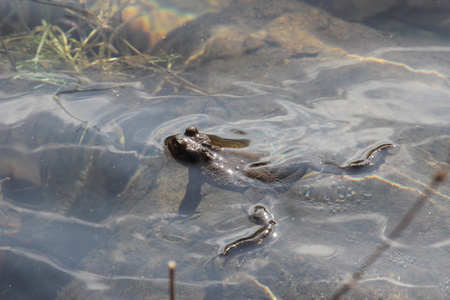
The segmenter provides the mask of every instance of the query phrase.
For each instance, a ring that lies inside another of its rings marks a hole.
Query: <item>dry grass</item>
[[[1,50],[10,58],[11,68],[21,73],[20,78],[30,80],[42,80],[41,75],[37,76],[32,73],[55,73],[53,72],[76,74],[96,73],[100,72],[105,75],[120,76],[127,76],[138,68],[166,74],[176,76],[171,69],[173,62],[180,56],[174,55],[164,55],[160,57],[151,56],[140,52],[123,37],[123,30],[126,25],[141,15],[139,14],[125,22],[121,22],[120,14],[130,1],[121,1],[111,0],[100,8],[89,10],[83,0],[79,1],[77,5],[67,5],[57,2],[38,1],[34,0],[38,3],[56,6],[71,16],[70,20],[77,20],[71,22],[67,21],[61,26],[42,20],[41,24],[32,28],[28,28],[26,21],[19,12],[23,4],[19,4],[6,17],[19,16],[20,27],[26,30],[8,35],[3,37]],[[2,25],[13,21],[3,20]],[[59,82],[50,80],[58,86]]]

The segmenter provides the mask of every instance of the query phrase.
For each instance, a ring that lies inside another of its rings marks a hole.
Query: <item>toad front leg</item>
[[[191,216],[195,211],[201,201],[201,188],[204,182],[204,179],[201,172],[200,168],[194,167],[190,167],[188,170],[188,182],[185,195],[179,206],[178,213],[183,215],[187,215]]]

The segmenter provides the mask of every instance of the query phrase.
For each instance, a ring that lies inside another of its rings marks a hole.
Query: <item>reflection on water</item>
[[[204,294],[241,295],[244,288],[250,297],[277,295],[291,286],[294,279],[299,287],[313,286],[307,294],[319,295],[333,289],[388,233],[423,190],[428,180],[429,164],[438,164],[446,155],[445,143],[450,129],[439,126],[446,122],[447,114],[439,112],[438,107],[445,107],[444,96],[446,89],[416,86],[412,89],[406,82],[376,81],[347,87],[346,109],[340,99],[319,99],[305,104],[272,95],[249,97],[222,96],[195,98],[167,98],[129,109],[114,98],[92,98],[92,106],[102,116],[82,109],[85,99],[67,101],[72,113],[90,120],[98,129],[80,123],[67,116],[48,95],[41,95],[47,105],[26,112],[16,111],[14,119],[2,118],[2,137],[3,176],[12,177],[3,183],[1,252],[7,289],[3,294],[29,296],[24,292],[27,286],[40,286],[32,294],[52,298],[68,282],[62,297],[118,293],[122,296],[151,293],[157,298],[166,296],[166,263],[168,259],[177,259],[177,292],[200,299]],[[277,238],[259,248],[245,250],[226,259],[214,260],[210,271],[202,267],[234,236],[242,236],[250,223],[240,209],[241,195],[206,186],[203,191],[204,198],[197,210],[201,213],[192,219],[180,220],[175,212],[184,192],[187,173],[169,159],[162,145],[168,135],[182,131],[187,124],[224,137],[239,138],[236,130],[246,130],[251,150],[263,150],[279,162],[302,154],[334,159],[343,163],[354,160],[353,151],[359,156],[378,143],[402,138],[399,151],[388,157],[378,172],[361,177],[333,176],[317,173],[309,173],[276,203],[274,214],[279,216]],[[445,281],[442,263],[448,244],[448,190],[433,193],[432,201],[402,237],[361,283],[368,291],[395,287],[424,291],[440,296]],[[216,104],[225,102],[236,108],[249,103],[262,104],[255,115],[242,116],[237,112],[230,121],[216,118],[227,110]],[[2,103],[5,107],[18,100],[35,105],[37,97],[20,95]],[[169,107],[180,101],[191,104],[183,115]],[[432,95],[436,101],[432,103],[418,101],[420,93]],[[419,284],[414,274],[426,275],[428,279]],[[410,111],[401,110],[401,100],[409,103]],[[372,100],[378,89],[386,95]],[[395,85],[395,96],[386,96]],[[414,115],[411,106],[423,113]],[[38,279],[46,277],[46,285]],[[211,109],[205,114],[205,104]],[[301,85],[313,85],[313,81]]]
[[[2,179],[0,203],[0,299],[117,299],[167,298],[167,260],[177,261],[177,293],[180,299],[272,299],[327,298],[387,236],[427,186],[434,171],[445,164],[450,133],[448,69],[448,45],[426,47],[419,39],[401,47],[377,47],[364,54],[327,57],[293,57],[270,66],[260,63],[252,67],[257,79],[273,76],[277,79],[247,81],[237,75],[204,75],[209,65],[186,72],[187,76],[198,77],[229,92],[207,96],[185,95],[167,90],[158,95],[137,84],[114,89],[60,94],[59,103],[52,98],[57,89],[40,88],[15,92],[9,86],[14,75],[2,74],[0,92],[0,175]],[[282,165],[285,160],[307,156],[344,164],[357,159],[379,144],[394,141],[398,146],[376,172],[354,176],[339,176],[309,172],[275,202],[273,212],[278,222],[275,236],[260,245],[243,249],[227,257],[216,257],[223,245],[247,232],[252,224],[241,210],[242,194],[204,185],[197,215],[183,219],[176,213],[187,184],[187,170],[171,160],[164,146],[164,139],[194,125],[204,132],[225,138],[250,140],[247,150],[265,153],[272,162]],[[368,272],[349,296],[359,298],[444,299],[450,295],[448,269],[450,190],[447,182],[441,186],[403,234]]]

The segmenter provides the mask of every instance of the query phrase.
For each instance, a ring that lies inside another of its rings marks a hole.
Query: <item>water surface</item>
[[[200,67],[192,66],[182,74],[191,80],[201,78],[197,83],[213,82],[203,90],[217,90],[205,96],[180,89],[166,89],[156,94],[152,80],[128,80],[127,84],[108,83],[108,89],[100,88],[97,82],[84,86],[89,92],[64,93],[55,99],[57,88],[45,85],[38,88],[18,88],[13,74],[2,74],[0,93],[0,174],[3,179],[0,212],[0,286],[3,299],[59,298],[64,299],[168,299],[167,261],[177,261],[177,294],[180,299],[269,299],[328,298],[387,236],[425,189],[438,168],[446,166],[450,132],[449,43],[444,39],[419,37],[405,42],[380,41],[370,49],[352,44],[346,55],[319,57],[288,57],[289,62],[275,63],[268,70],[264,64],[249,64],[254,69],[234,69],[245,57],[229,59],[229,73],[224,73],[219,61],[206,62]],[[188,170],[172,160],[163,146],[165,138],[195,125],[202,132],[227,138],[250,139],[249,151],[264,151],[274,164],[288,159],[305,156],[345,163],[362,158],[366,152],[382,143],[393,142],[396,147],[376,172],[354,176],[339,176],[310,172],[277,200],[272,211],[278,223],[275,235],[258,246],[241,249],[229,256],[214,258],[226,244],[255,228],[241,209],[242,195],[205,185],[202,190],[202,201],[194,218],[178,219],[177,208],[184,195]],[[369,270],[349,296],[356,298],[444,299],[449,296],[449,185],[447,181],[431,193],[430,200],[401,236]]]

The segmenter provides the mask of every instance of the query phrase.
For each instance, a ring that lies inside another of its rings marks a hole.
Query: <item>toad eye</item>
[[[171,139],[169,142],[169,147],[172,147],[178,149],[180,144],[176,139]]]
[[[185,135],[192,137],[199,133],[198,129],[195,127],[187,127],[185,131]]]
[[[176,138],[175,137],[173,138],[168,140],[167,142],[167,146],[173,158],[178,159],[181,153],[185,152],[186,150],[186,144],[181,142]]]

